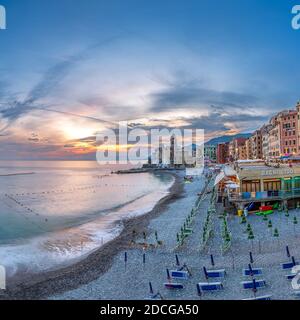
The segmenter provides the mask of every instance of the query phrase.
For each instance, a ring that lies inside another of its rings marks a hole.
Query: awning
[[[228,189],[238,189],[239,187],[240,186],[234,183],[232,184],[230,184],[226,186]]]
[[[214,186],[215,186],[222,181],[225,177],[225,173],[223,171],[221,172],[216,176]]]

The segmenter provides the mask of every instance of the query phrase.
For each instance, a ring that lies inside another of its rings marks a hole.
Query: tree
[[[268,224],[267,226],[270,231],[270,235],[272,235],[272,227],[273,227],[271,219],[270,221],[269,219]]]
[[[242,224],[246,224],[247,222],[247,220],[245,216],[243,215],[240,223]]]
[[[252,231],[251,225],[248,223],[246,231],[249,233],[251,231]]]
[[[272,228],[272,221],[270,219],[268,222],[268,228]]]
[[[248,234],[248,239],[251,241],[251,245],[253,251],[253,242],[254,238],[255,238],[252,230],[250,230]]]
[[[293,219],[294,231],[294,235],[296,235],[296,226],[298,223],[297,218],[295,215]]]

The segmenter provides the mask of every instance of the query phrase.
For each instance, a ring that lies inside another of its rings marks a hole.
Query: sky
[[[131,128],[193,128],[204,129],[206,140],[218,136],[253,131],[268,121],[273,114],[283,109],[293,109],[300,98],[300,58],[300,30],[295,30],[291,27],[292,7],[300,1],[278,0],[90,0],[0,0],[0,5],[5,6],[7,14],[7,30],[0,30],[0,159],[32,159],[36,160],[57,159],[75,160],[95,158],[94,153],[97,146],[95,139],[96,133],[114,126],[120,121],[128,121]]]

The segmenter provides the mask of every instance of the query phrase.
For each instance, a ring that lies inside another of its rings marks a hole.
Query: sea
[[[121,169],[129,169],[131,166],[100,165],[95,161],[0,161],[0,265],[5,266],[8,277],[23,273],[34,273],[56,268],[73,263],[119,235],[123,228],[122,220],[144,214],[152,210],[158,201],[167,195],[174,181],[174,177],[164,173],[149,173],[119,174],[111,173]]]

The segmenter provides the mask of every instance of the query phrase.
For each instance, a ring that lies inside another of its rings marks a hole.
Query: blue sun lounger
[[[167,289],[172,289],[174,290],[179,289],[183,289],[183,285],[179,283],[164,283],[164,287]]]
[[[188,271],[172,270],[171,269],[170,274],[171,278],[175,279],[179,279],[186,280],[189,278],[189,273]]]
[[[258,275],[262,275],[262,268],[252,268],[252,269],[251,271],[248,267],[247,269],[243,269],[243,275],[245,276]]]
[[[199,292],[199,288],[202,291],[214,291],[223,290],[224,288],[222,283],[220,282],[213,282],[209,283],[199,283],[197,284],[198,290]]]
[[[261,296],[250,298],[242,299],[243,301],[258,300],[271,300],[272,295],[263,295],[265,296]]]
[[[241,282],[241,283],[244,289],[253,289],[254,287],[253,281],[245,281]],[[266,284],[265,280],[261,279],[262,280],[257,280],[255,281],[256,285],[256,288],[261,288],[266,286]]]
[[[289,274],[287,275],[286,276],[287,281],[288,280],[292,280],[296,275],[297,274]]]
[[[298,265],[298,263],[296,262],[294,257],[292,257],[290,262],[286,262],[281,264],[282,268],[282,269],[286,270],[287,269],[291,269],[296,265]]]
[[[206,273],[207,277],[210,278],[224,278],[226,273],[225,269],[221,269],[217,270],[207,270]]]

